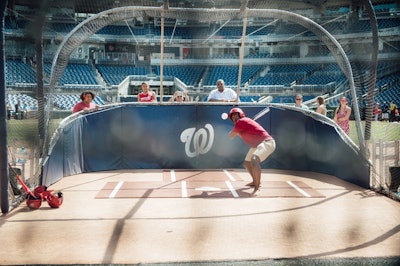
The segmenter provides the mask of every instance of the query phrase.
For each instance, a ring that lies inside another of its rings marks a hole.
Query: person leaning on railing
[[[175,91],[174,95],[167,101],[172,102],[188,102],[190,101],[188,96],[187,91]]]
[[[86,92],[82,92],[80,96],[81,101],[75,104],[75,105],[73,108],[72,113],[75,113],[83,110],[84,111],[91,111],[96,110],[100,107],[99,106],[92,102],[95,98],[95,94],[93,92],[89,91],[84,91]]]
[[[212,102],[236,102],[237,100],[237,94],[233,89],[225,87],[225,83],[223,79],[218,79],[216,84],[217,88],[211,91],[208,96],[207,101]]]

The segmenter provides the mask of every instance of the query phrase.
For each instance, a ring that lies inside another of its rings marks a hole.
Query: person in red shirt
[[[137,98],[139,102],[157,102],[157,98],[155,92],[151,91],[149,88],[149,84],[146,82],[142,82],[141,88],[142,90],[143,91],[139,93]]]
[[[260,192],[261,176],[261,168],[260,163],[267,159],[275,150],[276,146],[275,141],[271,135],[258,123],[252,119],[246,117],[242,109],[238,108],[232,108],[229,113],[228,116],[234,124],[233,129],[229,132],[229,136],[232,140],[235,136],[239,136],[250,148],[245,158],[243,165],[251,176],[253,181],[246,185],[250,186],[254,186],[254,190],[251,194],[255,196]]]
[[[400,117],[398,108],[397,107],[394,111],[393,123],[394,122],[400,122]]]
[[[374,121],[378,121],[379,119],[379,115],[381,111],[379,108],[379,103],[376,103],[374,108],[373,111],[374,117]]]
[[[91,102],[94,100],[95,96],[95,95],[93,92],[88,91],[81,93],[80,97],[81,101],[82,102],[78,102],[73,108],[72,113],[75,113],[83,110],[86,111],[93,110],[97,110],[98,108],[98,107],[95,103]]]

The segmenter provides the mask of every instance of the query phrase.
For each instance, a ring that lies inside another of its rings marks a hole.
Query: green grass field
[[[38,127],[38,121],[35,119],[16,120],[12,119],[13,120],[7,120],[7,141],[9,146],[14,146],[15,143],[18,143],[18,145],[29,147],[34,146],[37,142],[39,138]]]
[[[7,120],[7,138],[8,146],[13,146],[22,147],[20,146],[29,147],[33,147],[39,144],[39,135],[38,120],[34,119],[30,119],[18,120],[10,119],[12,120]],[[58,119],[51,122],[51,127],[56,128],[61,120],[62,119]]]
[[[400,123],[393,123],[377,121],[375,123],[375,121],[371,123],[371,136],[370,140],[378,140],[380,139],[384,141],[389,141],[400,140]],[[350,121],[350,138],[357,144],[359,143],[357,133],[356,125],[355,121]],[[365,121],[362,121],[362,131],[365,138]]]

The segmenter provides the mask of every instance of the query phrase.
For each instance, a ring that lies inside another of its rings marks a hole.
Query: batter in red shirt
[[[257,122],[245,116],[243,110],[239,108],[232,108],[228,115],[234,124],[234,128],[230,131],[229,136],[232,140],[235,136],[239,136],[250,148],[246,156],[243,164],[245,168],[251,176],[253,181],[247,185],[254,186],[254,190],[251,194],[255,196],[260,192],[261,174],[261,168],[260,163],[267,159],[274,151],[276,147],[275,142],[271,135]]]

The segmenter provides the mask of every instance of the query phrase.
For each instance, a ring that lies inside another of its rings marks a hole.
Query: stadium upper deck
[[[327,48],[309,31],[296,23],[265,18],[251,18],[246,29],[246,49],[244,50],[243,69],[240,85],[242,93],[259,95],[267,94],[281,97],[279,102],[287,102],[287,96],[299,91],[305,94],[315,95],[345,91],[346,84],[345,77]],[[103,89],[118,86],[127,76],[134,80],[159,78],[160,73],[160,55],[161,23],[160,18],[145,15],[128,21],[122,21],[105,27],[100,30],[71,53],[70,62],[62,78],[59,82],[59,86],[68,93],[73,89],[94,89],[99,91]],[[165,45],[163,62],[164,78],[178,78],[181,86],[175,86],[171,89],[188,89],[199,94],[208,92],[214,85],[217,78],[224,78],[229,86],[237,86],[240,39],[242,32],[241,20],[222,21],[213,23],[176,19],[166,19],[164,31]],[[283,7],[281,3],[286,1],[248,1],[247,8],[285,8],[311,17],[337,38],[347,50],[352,61],[368,64],[371,39],[371,25],[366,10],[348,1],[325,1],[323,9],[316,11],[316,7],[321,6],[320,1],[310,1],[306,4],[292,1]],[[35,65],[35,51],[30,32],[36,25],[34,19],[39,6],[28,1],[16,0],[5,18],[7,69],[6,84],[13,89],[25,88],[36,85]],[[381,41],[379,55],[377,90],[397,91],[399,87],[399,63],[400,23],[397,4],[392,1],[373,1]],[[51,72],[51,63],[63,37],[81,21],[93,13],[127,4],[123,1],[103,1],[90,6],[91,1],[72,1],[72,5],[60,6],[61,10],[51,6],[44,24],[43,33],[45,85]],[[176,1],[169,1],[169,7],[192,8],[240,8],[241,1]],[[163,1],[149,1],[137,3],[129,0],[129,5],[152,6],[159,7]],[[364,95],[368,85],[359,86]],[[138,88],[130,88],[133,95]],[[397,93],[390,93],[391,97]]]

